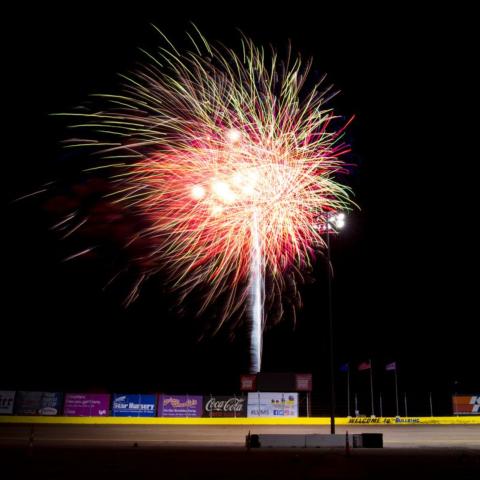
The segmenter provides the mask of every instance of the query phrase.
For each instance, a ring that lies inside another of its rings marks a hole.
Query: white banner
[[[298,417],[298,393],[256,392],[248,392],[247,417]]]
[[[0,415],[11,414],[13,413],[14,401],[15,395],[15,391],[0,391]]]

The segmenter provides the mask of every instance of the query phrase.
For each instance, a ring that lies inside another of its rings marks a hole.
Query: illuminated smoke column
[[[264,269],[260,242],[258,220],[258,214],[254,211],[252,222],[252,244],[250,282],[250,289],[251,343],[250,373],[258,373],[261,367],[261,363],[263,340],[264,302]]]
[[[163,270],[182,303],[188,296],[201,302],[197,311],[199,318],[214,304],[222,311],[216,318],[214,334],[230,320],[236,326],[239,318],[250,319],[251,343],[251,371],[260,371],[263,329],[273,322],[268,306],[281,303],[291,290],[298,296],[294,283],[312,263],[318,250],[325,247],[318,219],[341,210],[348,210],[351,204],[349,189],[337,182],[337,175],[346,171],[340,156],[349,150],[342,140],[344,126],[336,130],[336,117],[326,103],[333,95],[323,83],[314,79],[306,87],[310,64],[288,50],[285,61],[280,61],[275,51],[268,52],[244,38],[239,51],[209,45],[197,31],[191,51],[180,52],[168,42],[155,54],[147,53],[147,62],[135,73],[123,76],[125,82],[119,94],[96,95],[97,109],[69,114],[80,120],[72,126],[78,132],[71,144],[98,152],[104,160],[97,168],[108,168],[115,189],[110,199],[141,217],[143,228],[125,242],[132,244],[140,239],[151,247],[140,259],[143,279]]]

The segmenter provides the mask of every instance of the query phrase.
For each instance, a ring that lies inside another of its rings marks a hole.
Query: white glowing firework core
[[[241,133],[238,129],[232,128],[226,131],[226,137],[230,143],[236,143],[240,141],[241,139],[242,134]]]
[[[191,192],[192,198],[196,200],[200,200],[204,198],[206,193],[206,192],[204,187],[200,185],[195,185],[194,187],[193,185]]]
[[[212,185],[212,189],[214,193],[218,198],[222,202],[227,204],[232,203],[236,200],[236,195],[231,189],[228,183],[221,181],[214,181]]]

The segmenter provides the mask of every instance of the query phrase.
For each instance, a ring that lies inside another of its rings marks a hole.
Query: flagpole
[[[373,372],[372,374],[373,367],[371,359],[369,360],[370,364],[370,380],[371,400],[371,416],[373,417],[375,416],[374,409],[374,402],[373,383]]]
[[[347,416],[350,417],[350,364],[348,364],[347,371]]]
[[[383,404],[382,395],[380,391],[379,398],[380,412],[380,416],[382,419],[383,415]]]
[[[404,401],[405,413],[405,417],[408,417],[408,413],[407,400],[407,395],[405,391],[404,394]]]
[[[397,365],[395,364],[394,376],[395,380],[395,387],[396,405],[396,416],[399,417],[399,407],[398,390],[397,371]]]

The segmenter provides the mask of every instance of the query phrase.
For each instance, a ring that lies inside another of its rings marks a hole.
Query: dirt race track
[[[63,447],[128,447],[136,443],[144,447],[183,446],[242,447],[245,443],[245,438],[249,431],[253,433],[287,433],[292,434],[329,433],[329,426],[272,426],[262,425],[223,426],[215,425],[201,426],[173,425],[36,425],[32,426],[21,424],[0,425],[0,446],[27,446],[32,432],[34,446]],[[480,449],[480,425],[350,425],[337,427],[337,433],[344,433],[347,429],[350,433],[383,432],[385,448],[396,447],[438,447]]]
[[[245,436],[249,430],[253,433],[328,433],[329,428],[324,426],[230,426],[112,425],[38,425],[0,425],[0,464],[6,479],[49,479],[90,480],[95,478],[120,480],[127,479],[194,479],[224,480],[279,479],[297,480],[330,479],[435,479],[443,478],[477,480],[480,476],[480,425],[353,425],[348,427],[350,433],[380,432],[384,434],[384,449],[352,449],[349,454],[343,449],[249,449],[244,448]],[[338,427],[338,433],[344,433],[347,427]]]

